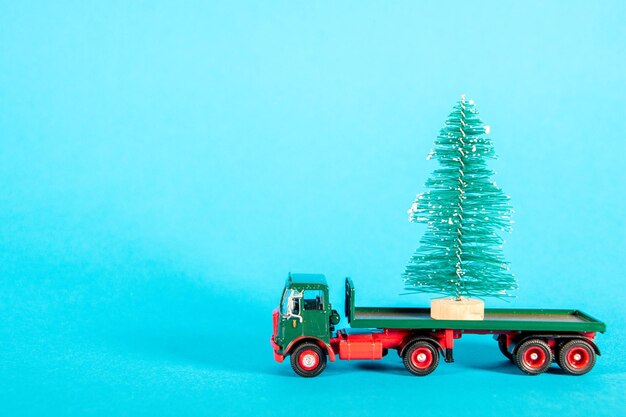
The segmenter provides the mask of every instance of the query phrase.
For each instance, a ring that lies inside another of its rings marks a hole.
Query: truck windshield
[[[280,309],[280,314],[284,315],[287,311],[288,302],[289,290],[287,289],[285,289],[281,298]]]
[[[302,321],[300,314],[300,308],[301,300],[303,296],[303,292],[292,289],[286,289],[281,300],[280,312],[283,317],[288,319],[292,317],[296,317]]]

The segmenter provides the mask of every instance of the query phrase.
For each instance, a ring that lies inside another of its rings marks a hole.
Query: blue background
[[[626,121],[625,8],[623,2],[358,2],[326,3],[264,2],[54,2],[0,1],[0,416],[139,415],[406,415],[623,415],[626,409],[624,286],[625,232],[624,164]],[[425,228],[406,221],[406,211],[437,162],[424,160],[436,135],[461,92],[475,100],[499,153],[496,181],[513,198],[516,225],[504,249],[521,286],[511,304],[489,299],[488,306],[578,308],[608,322],[608,332],[597,338],[603,353],[591,374],[578,378],[552,373],[526,378],[502,357],[490,336],[467,336],[457,343],[456,364],[444,364],[428,378],[410,377],[393,353],[380,362],[332,363],[319,379],[296,378],[287,363],[274,364],[269,343],[271,317],[288,271],[326,273],[336,308],[342,310],[342,278],[353,276],[359,305],[427,305],[428,296],[397,296],[403,290],[400,275]]]

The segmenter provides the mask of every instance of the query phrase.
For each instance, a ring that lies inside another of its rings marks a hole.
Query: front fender
[[[336,360],[335,353],[330,345],[326,343],[320,339],[314,337],[308,336],[302,336],[295,339],[291,342],[289,344],[284,350],[283,357],[290,354],[293,349],[301,342],[311,342],[316,344],[326,352],[328,356],[330,361],[333,362]]]

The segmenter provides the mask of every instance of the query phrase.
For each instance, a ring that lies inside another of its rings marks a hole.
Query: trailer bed
[[[346,316],[352,328],[425,329],[449,329],[492,332],[503,331],[571,332],[603,332],[607,329],[604,323],[578,310],[558,309],[485,309],[485,315],[484,320],[435,320],[430,318],[430,308],[399,308],[355,307],[354,294],[354,287],[351,280],[346,278]]]

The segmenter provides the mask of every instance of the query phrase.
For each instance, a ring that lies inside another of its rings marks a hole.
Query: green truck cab
[[[306,377],[318,376],[324,369],[328,360],[379,360],[391,350],[396,350],[408,371],[417,376],[428,375],[436,369],[441,355],[446,362],[453,362],[454,340],[461,338],[463,334],[490,334],[496,339],[501,352],[523,372],[532,376],[545,372],[555,361],[567,375],[583,375],[592,369],[600,352],[594,341],[596,333],[607,330],[604,323],[578,310],[572,309],[485,309],[484,320],[437,320],[430,318],[430,308],[402,307],[355,307],[355,288],[350,278],[345,279],[345,314],[351,328],[334,331],[341,317],[330,303],[328,285],[324,276],[319,274],[289,274],[278,307],[273,312],[273,333],[270,340],[276,362],[283,362],[286,356],[290,356],[291,366],[298,375]]]
[[[328,355],[332,354],[330,347],[330,339],[335,325],[339,323],[340,318],[338,312],[333,310],[329,298],[328,285],[324,276],[320,274],[290,274],[286,281],[278,309],[273,312],[274,332],[272,339],[272,344],[275,349],[275,358],[281,362],[295,344],[308,341],[326,350]]]

